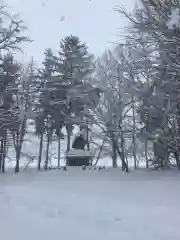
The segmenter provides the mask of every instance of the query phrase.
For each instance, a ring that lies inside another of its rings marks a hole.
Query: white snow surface
[[[69,168],[68,171],[58,170],[43,172],[37,172],[33,169],[17,174],[8,173],[0,175],[0,225],[1,239],[12,240],[47,240],[52,239],[73,240],[121,240],[180,240],[180,207],[179,203],[180,195],[180,173],[175,171],[164,172],[159,171],[155,172],[150,172],[139,170],[128,174],[122,173],[119,169],[89,170],[84,171],[79,168]]]

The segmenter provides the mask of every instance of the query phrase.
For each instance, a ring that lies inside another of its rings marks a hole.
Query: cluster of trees
[[[62,129],[66,128],[67,136],[67,143],[66,150],[69,151],[71,137],[74,125],[84,126],[88,121],[96,127],[91,140],[99,149],[97,161],[103,153],[108,154],[112,157],[112,167],[118,167],[118,156],[122,163],[122,170],[128,171],[128,155],[133,156],[134,168],[138,167],[140,157],[144,154],[147,168],[149,167],[148,142],[152,143],[153,147],[151,151],[154,155],[152,163],[160,167],[167,168],[169,164],[169,156],[172,152],[176,160],[176,165],[180,169],[180,101],[179,66],[180,0],[143,0],[130,15],[120,8],[114,9],[129,20],[128,31],[124,44],[119,44],[111,50],[107,50],[102,56],[96,59],[89,53],[86,45],[77,36],[68,36],[61,40],[58,54],[53,52],[50,48],[46,49],[42,69],[37,69],[33,61],[26,67],[22,64],[18,63],[13,56],[13,52],[20,49],[22,43],[31,40],[23,34],[24,27],[22,21],[16,21],[14,17],[7,14],[3,6],[0,9],[1,25],[3,21],[3,16],[9,17],[9,27],[4,28],[0,25],[0,140],[0,169],[4,172],[9,144],[13,144],[16,154],[16,161],[15,172],[19,171],[20,160],[24,138],[26,134],[28,119],[34,119],[36,128],[36,133],[39,138],[39,152],[36,166],[40,170],[42,163],[42,151],[44,143],[43,139],[46,137],[46,156],[44,160],[44,169],[48,170],[49,158],[49,147],[53,137],[57,136],[58,146],[58,162],[56,166],[60,167],[60,141],[64,137]],[[93,140],[98,138],[103,140],[101,145]]]
[[[172,164],[169,157],[171,153],[174,157],[175,163],[180,169],[180,162],[179,158],[180,152],[180,123],[179,96],[180,92],[179,75],[179,44],[180,22],[180,0],[141,0],[140,3],[130,15],[121,8],[116,8],[115,11],[124,16],[129,20],[128,31],[124,44],[119,44],[112,51],[108,51],[98,60],[97,73],[96,77],[102,85],[108,86],[104,91],[100,100],[100,103],[96,109],[96,119],[101,125],[103,137],[112,147],[111,153],[113,161],[113,166],[117,167],[117,152],[122,161],[122,168],[127,170],[126,157],[129,153],[133,156],[134,162],[134,168],[137,168],[139,161],[139,155],[143,153],[146,161],[146,167],[153,165],[157,167],[166,168]],[[151,143],[152,147],[151,152],[154,157],[148,156],[148,143]],[[132,144],[128,144],[130,140]]]
[[[58,54],[52,52],[51,48],[45,49],[45,58],[43,62],[43,68],[36,69],[33,59],[27,67],[15,61],[13,56],[14,50],[19,50],[22,43],[26,41],[30,41],[30,39],[22,35],[24,29],[22,21],[16,21],[14,17],[6,14],[10,20],[10,25],[6,29],[1,26],[0,33],[0,40],[2,47],[0,47],[1,55],[1,61],[0,70],[1,68],[0,89],[1,102],[0,109],[1,114],[0,121],[1,148],[0,161],[0,168],[4,173],[5,169],[5,159],[8,157],[7,154],[9,144],[13,144],[16,154],[16,161],[15,172],[19,171],[23,142],[27,131],[27,122],[29,118],[35,120],[36,133],[40,140],[39,153],[37,166],[40,171],[41,165],[43,144],[44,135],[47,139],[46,150],[46,158],[44,162],[44,169],[48,169],[49,153],[49,147],[52,137],[56,135],[59,143],[58,158],[58,168],[60,165],[60,139],[64,137],[62,132],[62,128],[66,128],[68,137],[67,146],[67,152],[70,148],[70,137],[72,133],[74,124],[79,124],[85,122],[88,115],[83,113],[87,109],[93,109],[99,100],[99,89],[91,84],[90,76],[94,70],[94,61],[93,56],[89,54],[86,44],[82,43],[78,37],[74,36],[68,36],[60,41],[60,48]],[[0,11],[2,18],[5,13],[3,5]]]

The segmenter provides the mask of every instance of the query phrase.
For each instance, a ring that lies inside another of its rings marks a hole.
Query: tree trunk
[[[100,158],[101,153],[105,142],[105,138],[104,138],[99,150],[99,151],[95,164],[94,162],[94,166],[96,166]]]
[[[168,154],[166,154],[166,157],[162,160],[164,160],[163,165],[164,169],[168,169]]]
[[[44,168],[46,171],[48,168],[49,154],[49,150],[50,140],[50,136],[48,133],[48,136],[46,148],[46,156]]]
[[[7,140],[7,130],[5,130],[4,133],[3,150],[3,154],[2,157],[3,155],[2,160],[2,172],[5,173],[5,162],[6,154]]]
[[[61,144],[60,134],[58,137],[58,170],[60,167],[60,153],[61,149],[60,142]]]
[[[174,151],[174,156],[176,160],[176,164],[178,169],[180,169],[180,161],[179,156],[177,150],[175,153]]]
[[[5,157],[6,159],[5,153],[3,153],[2,166],[2,172],[5,173]],[[4,146],[5,146],[5,145],[4,144]],[[4,149],[5,151],[5,148]]]
[[[146,168],[149,168],[148,159],[148,141],[146,138],[145,143],[145,154],[146,164]]]
[[[137,164],[136,151],[136,126],[135,111],[135,105],[134,96],[132,96],[133,108],[133,135],[132,139],[133,145],[133,154],[134,162],[134,166],[135,170],[137,168]]]
[[[116,147],[114,143],[115,139],[113,142],[112,140],[112,162],[113,168],[117,168],[117,156]]]
[[[87,150],[89,151],[90,150],[89,139],[89,130],[88,123],[86,121],[87,126],[87,130],[86,128],[87,133],[86,137],[87,145]]]
[[[67,152],[70,151],[70,140],[71,136],[70,131],[67,131]]]
[[[177,106],[177,119],[176,117],[177,121],[177,131],[178,135],[177,139],[178,143],[178,156],[180,153],[180,99],[177,100],[179,100]],[[180,165],[179,162],[178,164],[179,166]],[[180,168],[178,165],[179,170]]]
[[[1,144],[0,155],[0,170],[2,170],[3,156],[3,151],[4,151],[3,147],[4,143],[3,145],[4,138],[2,141],[1,139],[1,143],[0,146]]]
[[[177,112],[177,116],[175,120],[176,124],[175,124],[176,126],[176,130],[178,131],[176,131],[178,136],[177,137],[177,151],[180,156],[180,89],[177,89],[177,94],[176,92],[177,98],[177,107],[176,105]],[[178,158],[177,159],[177,155],[176,158],[178,161],[177,165],[180,170],[180,166],[179,157],[179,155]]]
[[[17,130],[16,139],[14,139],[14,142],[16,142],[15,151],[16,149],[16,160],[15,173],[18,173],[19,171],[19,165],[21,153],[22,145],[25,132],[26,119],[25,115],[24,118],[21,123],[20,126],[21,127]]]
[[[21,147],[22,146],[18,145],[16,147],[16,160],[15,173],[18,173],[19,171],[19,166],[21,151]]]
[[[120,143],[121,147],[121,156],[119,155],[121,159],[122,163],[122,171],[125,171],[127,166],[126,167],[127,164],[125,160],[125,156],[124,141],[124,137],[122,131],[121,133],[121,145]]]
[[[178,169],[180,170],[180,162],[179,155],[180,151],[179,150],[180,146],[180,142],[178,138],[178,134],[179,136],[178,132],[179,132],[177,128],[177,125],[176,116],[174,116],[173,121],[173,128],[174,128],[176,133],[175,138],[175,149],[173,149],[173,153],[176,160],[176,164]]]
[[[122,129],[122,122],[123,124],[122,119],[123,119],[122,116],[123,115],[121,115],[118,123],[120,132],[120,144],[121,150],[120,152],[119,147],[114,139],[113,140],[114,143],[118,154],[122,162],[122,171],[126,171],[127,172],[129,171],[128,166],[128,165],[125,160],[125,156],[124,143],[124,135]]]
[[[39,149],[38,162],[38,170],[40,170],[41,166],[42,156],[43,142],[43,138],[44,134],[43,131],[40,136],[40,142]]]
[[[120,151],[118,145],[117,145],[115,140],[113,138],[112,140],[116,148],[118,154],[121,159],[122,163],[122,170],[128,172],[129,172],[128,166],[126,162],[125,163],[125,159],[124,152]]]

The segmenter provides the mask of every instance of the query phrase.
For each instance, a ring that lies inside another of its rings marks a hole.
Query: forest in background
[[[141,0],[132,13],[128,13],[119,7],[114,9],[120,16],[124,16],[128,19],[127,32],[123,43],[116,44],[113,49],[105,50],[104,54],[96,59],[88,50],[88,46],[77,36],[70,35],[60,40],[59,49],[54,53],[49,45],[44,51],[43,68],[37,68],[33,57],[28,66],[16,59],[16,52],[21,51],[23,42],[31,44],[32,40],[24,34],[25,27],[23,21],[9,13],[3,4],[0,8],[0,130],[0,170],[5,172],[9,148],[15,148],[15,173],[19,172],[23,143],[28,130],[28,120],[34,121],[35,133],[39,140],[38,158],[34,160],[34,156],[30,156],[30,161],[36,160],[38,170],[43,169],[48,171],[50,158],[49,148],[54,138],[58,143],[57,169],[60,167],[60,142],[66,138],[65,151],[69,151],[71,146],[71,138],[74,126],[87,129],[94,129],[91,133],[90,147],[94,146],[98,153],[95,160],[95,165],[101,154],[109,155],[114,168],[118,167],[117,159],[120,158],[122,171],[129,172],[128,158],[133,157],[133,166],[136,170],[139,166],[142,158],[145,162],[146,168],[152,167],[167,169],[175,165],[180,170],[180,87],[179,74],[180,30],[180,0]],[[45,160],[42,155],[43,146],[46,150]],[[102,141],[96,142],[97,137]]]

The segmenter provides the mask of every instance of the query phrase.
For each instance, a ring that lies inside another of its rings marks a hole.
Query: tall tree
[[[14,85],[12,89],[12,84],[15,84],[15,82],[18,78],[19,71],[21,66],[16,63],[11,55],[11,53],[21,49],[21,45],[22,43],[30,41],[30,39],[21,33],[27,28],[23,25],[23,21],[18,19],[17,15],[12,15],[8,12],[6,7],[1,3],[0,10],[0,58],[2,63],[1,66],[1,84],[0,88],[1,104],[1,113],[6,111],[6,120],[8,117],[8,121],[5,121],[6,125],[10,125],[11,120],[14,118],[15,110],[8,112],[12,101],[12,93],[14,90]],[[4,120],[0,126],[1,130],[2,128],[5,139],[4,145],[1,141],[1,161],[2,159],[2,153],[4,155],[2,148],[4,149],[7,141],[7,127],[4,126]],[[3,158],[3,172],[4,170],[4,157]],[[5,58],[3,57],[5,53]],[[6,102],[4,101],[6,98]]]
[[[151,78],[151,83],[147,85],[148,87],[144,93],[141,117],[146,126],[146,132],[156,135],[156,130],[164,132],[170,131],[175,133],[177,131],[171,126],[177,126],[178,129],[178,115],[179,75],[179,13],[180,5],[179,1],[175,1],[169,0],[165,1],[161,0],[160,1],[150,0],[141,0],[141,5],[135,10],[134,14],[130,16],[122,10],[119,11],[127,16],[132,23],[132,27],[131,29],[134,34],[133,37],[137,46],[141,47],[145,45],[149,52],[144,52],[144,57],[140,60],[141,66],[140,72],[146,74],[146,78]],[[179,144],[177,138],[180,139],[174,134],[174,139],[170,137],[168,141],[161,138],[161,140],[166,147],[175,153],[177,152]],[[147,64],[150,65],[150,72],[146,73],[143,69],[147,69]],[[172,124],[175,114],[177,117],[175,121],[177,124]],[[146,61],[146,64],[142,65],[143,61]],[[164,133],[160,135],[163,137]],[[172,148],[172,145],[176,146]],[[176,162],[179,162],[178,158]],[[167,165],[167,160],[165,164]]]
[[[81,100],[85,99],[84,96],[85,93],[87,97],[88,79],[88,74],[92,73],[93,67],[93,56],[89,54],[86,44],[81,42],[79,38],[75,36],[70,35],[63,39],[60,44],[61,49],[59,53],[61,63],[62,75],[62,80],[71,87],[67,90],[71,90],[68,95],[68,102],[66,110],[66,115],[68,115],[68,118],[72,118],[73,113],[77,117],[82,116],[83,111],[86,104]],[[70,121],[66,122],[66,126],[68,139],[67,140],[67,151],[71,150],[70,149],[70,137],[73,129],[72,126],[73,123]],[[71,99],[72,91],[76,94],[76,98],[73,97],[73,102]]]
[[[1,55],[1,62],[0,66],[1,70],[0,76],[1,74],[0,81],[0,97],[1,101],[0,108],[1,116],[0,123],[1,145],[0,168],[4,173],[5,169],[5,159],[7,151],[8,133],[8,132],[14,124],[14,112],[16,112],[16,110],[14,110],[15,104],[15,99],[14,97],[16,93],[15,89],[16,85],[15,83],[19,75],[18,75],[20,67],[19,66],[14,60],[12,55],[9,54],[3,57]]]
[[[117,59],[111,51],[107,51],[103,56],[98,62],[97,67],[97,71],[95,77],[96,81],[100,84],[103,90],[104,90],[101,96],[100,101],[98,105],[94,110],[95,116],[94,120],[109,140],[109,142],[112,148],[111,152],[112,158],[113,167],[117,167],[117,153],[122,161],[122,168],[128,172],[128,166],[125,160],[125,149],[124,134],[127,129],[124,129],[125,117],[127,113],[126,108],[129,104],[129,103],[125,95],[125,85],[123,73],[123,62],[120,61],[123,59]]]

